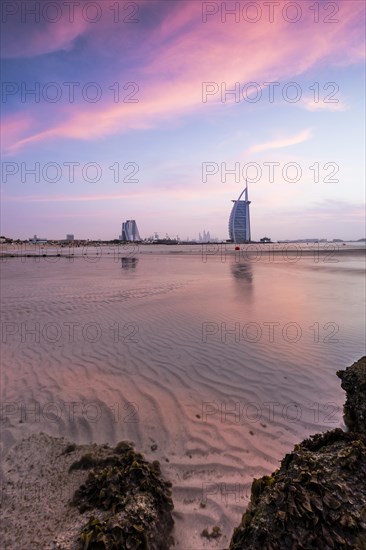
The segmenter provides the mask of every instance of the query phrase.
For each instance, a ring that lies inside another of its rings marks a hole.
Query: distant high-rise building
[[[138,230],[137,225],[135,220],[126,220],[128,221],[122,223],[122,232],[119,240],[133,242],[137,241],[141,241],[140,235]]]
[[[210,232],[205,230],[203,230],[203,234],[199,233],[199,242],[202,243],[206,243],[210,242]]]
[[[229,220],[229,231],[230,239],[235,243],[243,243],[251,241],[250,218],[249,208],[250,202],[248,199],[248,187],[246,186],[237,200],[232,201],[234,204],[232,208]],[[244,192],[245,194],[245,200],[240,200]]]
[[[36,236],[38,235],[34,235],[32,239],[31,237],[29,240],[29,242],[32,242],[34,244],[43,244],[48,242],[48,240],[44,238],[38,237]]]
[[[66,241],[74,241],[74,234],[67,234],[66,237]]]

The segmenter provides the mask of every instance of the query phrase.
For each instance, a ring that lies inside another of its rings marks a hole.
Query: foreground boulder
[[[279,469],[271,475],[254,480],[251,491],[251,500],[239,526],[234,532],[230,545],[230,550],[282,550],[333,549],[366,550],[366,446],[365,423],[366,385],[366,356],[346,370],[336,373],[342,380],[342,387],[347,391],[347,399],[345,407],[345,420],[350,432],[337,429],[321,434],[316,434],[295,447],[293,452],[285,456]]]
[[[109,450],[103,458],[97,458],[90,454],[85,455],[71,465],[70,471],[80,469],[91,469],[87,479],[76,491],[71,504],[78,507],[80,513],[87,513],[88,519],[79,536],[80,547],[85,550],[100,549],[116,550],[121,549],[138,550],[168,550],[173,542],[170,533],[173,527],[172,511],[173,507],[170,488],[171,484],[161,478],[159,461],[148,463],[140,453],[136,453],[131,444],[122,441],[115,449]]]
[[[341,386],[346,392],[346,402],[344,406],[344,419],[347,426],[350,430],[361,433],[366,434],[366,357],[364,357],[345,370],[338,371],[337,375],[342,381]]]
[[[75,493],[72,504],[78,507],[80,513],[89,512],[89,518],[79,536],[82,549],[100,549],[117,550],[123,548],[134,549],[168,550],[173,542],[169,535],[173,526],[172,512],[173,508],[170,489],[171,485],[161,479],[160,466],[158,460],[151,463],[146,462],[140,453],[136,453],[129,443],[121,442],[103,458],[98,459],[89,454],[72,464],[70,470],[91,468],[88,478]]]
[[[40,432],[22,440],[13,446],[4,462],[6,476],[3,480],[1,496],[2,527],[0,535],[0,547],[5,550],[114,550],[167,550],[174,543],[171,535],[173,527],[171,485],[163,479],[158,461],[149,462],[127,442],[121,442],[115,447],[95,444],[77,445],[62,438],[56,438]]]

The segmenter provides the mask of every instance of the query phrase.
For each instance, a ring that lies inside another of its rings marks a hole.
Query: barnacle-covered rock
[[[173,543],[170,535],[173,525],[172,515],[173,505],[171,497],[171,484],[162,480],[159,461],[147,462],[140,453],[135,452],[132,445],[127,442],[121,442],[116,448],[107,450],[102,458],[86,455],[71,465],[70,470],[92,468],[87,479],[76,491],[71,504],[77,506],[80,513],[87,513],[85,524],[79,536],[80,549],[87,550],[105,549],[110,550],[168,550]]]
[[[337,372],[337,376],[342,380],[341,387],[345,390],[347,395],[346,402],[344,406],[344,419],[346,424],[349,429],[358,432],[366,433],[366,357],[364,357],[345,370],[341,370]]]
[[[366,357],[338,374],[342,380],[342,386],[347,392],[346,414],[350,419],[347,424],[351,431],[347,432],[337,429],[321,434],[317,434],[296,445],[293,452],[285,456],[279,469],[272,474],[253,481],[251,500],[239,526],[235,529],[230,545],[230,550],[276,550],[305,550],[319,548],[325,549],[366,550],[366,446],[365,423],[366,386]]]
[[[1,496],[2,527],[0,547],[6,550],[16,549],[21,550],[168,550],[174,543],[171,535],[173,526],[172,511],[171,484],[163,479],[158,461],[148,462],[140,453],[136,452],[131,443],[124,441],[113,448],[105,444],[92,444],[78,445],[63,438],[57,438],[41,433],[32,435],[16,444],[5,459],[6,475],[3,482]]]

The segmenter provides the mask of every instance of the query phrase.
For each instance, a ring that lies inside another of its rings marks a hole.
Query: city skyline
[[[24,239],[35,233],[57,239],[71,230],[81,238],[113,239],[121,217],[137,219],[141,235],[167,234],[195,238],[205,226],[220,240],[227,239],[227,204],[248,179],[253,207],[252,240],[257,240],[268,234],[273,240],[319,238],[352,240],[364,237],[364,18],[363,2],[339,0],[336,12],[317,3],[320,13],[309,9],[309,3],[296,2],[297,9],[276,7],[271,15],[263,3],[259,22],[254,21],[254,11],[245,12],[243,3],[210,3],[215,8],[211,14],[206,2],[164,2],[143,0],[135,3],[136,13],[112,10],[117,3],[107,1],[100,5],[100,14],[86,9],[84,0],[75,5],[73,22],[62,0],[57,0],[60,16],[57,21],[51,8],[38,14],[4,12],[2,35],[3,86],[2,91],[2,234]]]

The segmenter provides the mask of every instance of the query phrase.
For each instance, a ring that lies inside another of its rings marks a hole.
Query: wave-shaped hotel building
[[[140,241],[141,239],[137,226],[136,221],[134,220],[126,220],[128,221],[122,223],[122,234],[121,232],[120,240],[129,242],[133,242]]]
[[[232,201],[234,204],[232,208],[229,220],[229,230],[230,240],[238,244],[251,241],[250,218],[249,208],[250,202],[248,199],[248,186],[246,186],[237,200]],[[244,200],[241,199],[244,193]]]

